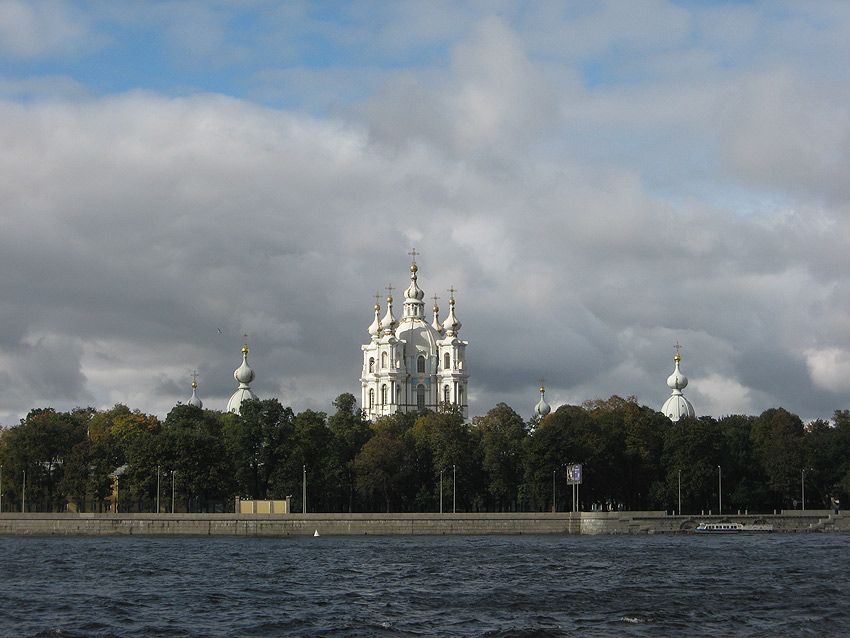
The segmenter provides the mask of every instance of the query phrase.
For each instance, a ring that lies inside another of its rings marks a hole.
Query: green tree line
[[[369,423],[349,393],[336,398],[332,414],[308,410],[296,414],[275,399],[244,402],[239,415],[177,404],[163,421],[120,404],[107,411],[84,407],[61,413],[49,408],[32,410],[18,425],[0,430],[0,490],[3,511],[106,511],[114,506],[115,483],[119,511],[155,511],[158,494],[161,510],[191,511],[233,511],[235,496],[247,499],[283,499],[291,496],[292,510],[313,512],[564,511],[572,508],[573,488],[566,483],[566,466],[579,463],[583,468],[583,483],[578,489],[580,509],[677,510],[687,513],[716,512],[721,496],[724,511],[745,510],[759,512],[800,507],[804,490],[807,509],[830,508],[837,497],[845,504],[850,490],[850,410],[836,411],[831,422],[817,421],[804,425],[799,417],[781,408],[766,410],[762,415],[686,418],[675,423],[629,396],[562,406],[544,419],[525,420],[504,402],[468,423],[451,404],[436,411],[394,415]],[[306,485],[306,507],[301,497]]]

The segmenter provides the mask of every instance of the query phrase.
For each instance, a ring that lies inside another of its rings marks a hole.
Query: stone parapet
[[[763,522],[771,524],[777,532],[850,531],[850,518],[828,511],[785,512],[775,515],[676,516],[660,512],[642,512],[514,513],[400,514],[200,514],[45,514],[33,513],[0,515],[0,535],[212,535],[235,536],[312,536],[317,532],[321,535],[445,535],[585,534],[590,535],[680,533],[690,531],[700,522]]]

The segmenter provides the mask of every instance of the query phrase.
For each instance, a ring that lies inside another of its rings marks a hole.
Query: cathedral
[[[401,320],[397,320],[393,312],[392,286],[388,288],[386,314],[381,319],[381,308],[376,299],[374,320],[368,329],[370,342],[362,346],[363,362],[361,377],[362,398],[361,404],[367,417],[372,420],[400,411],[406,413],[427,409],[438,411],[441,405],[450,404],[458,407],[465,419],[469,419],[467,396],[468,375],[465,354],[466,342],[459,339],[458,335],[461,325],[455,314],[454,288],[450,289],[449,310],[446,318],[441,324],[435,294],[432,323],[426,321],[424,295],[417,282],[416,250],[410,253],[414,259],[410,269],[410,283],[404,294]]]

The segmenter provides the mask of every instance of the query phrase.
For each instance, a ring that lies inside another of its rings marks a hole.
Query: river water
[[[175,537],[0,537],[0,635],[17,637],[162,636],[325,636],[329,637],[464,636],[513,637],[538,636],[847,636],[850,630],[850,534],[769,534],[732,536],[503,536],[256,538]]]

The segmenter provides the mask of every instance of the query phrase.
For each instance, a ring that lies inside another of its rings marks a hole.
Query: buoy
[[[320,535],[317,529],[316,531],[315,529],[313,537],[314,536],[315,537],[319,537]]]

